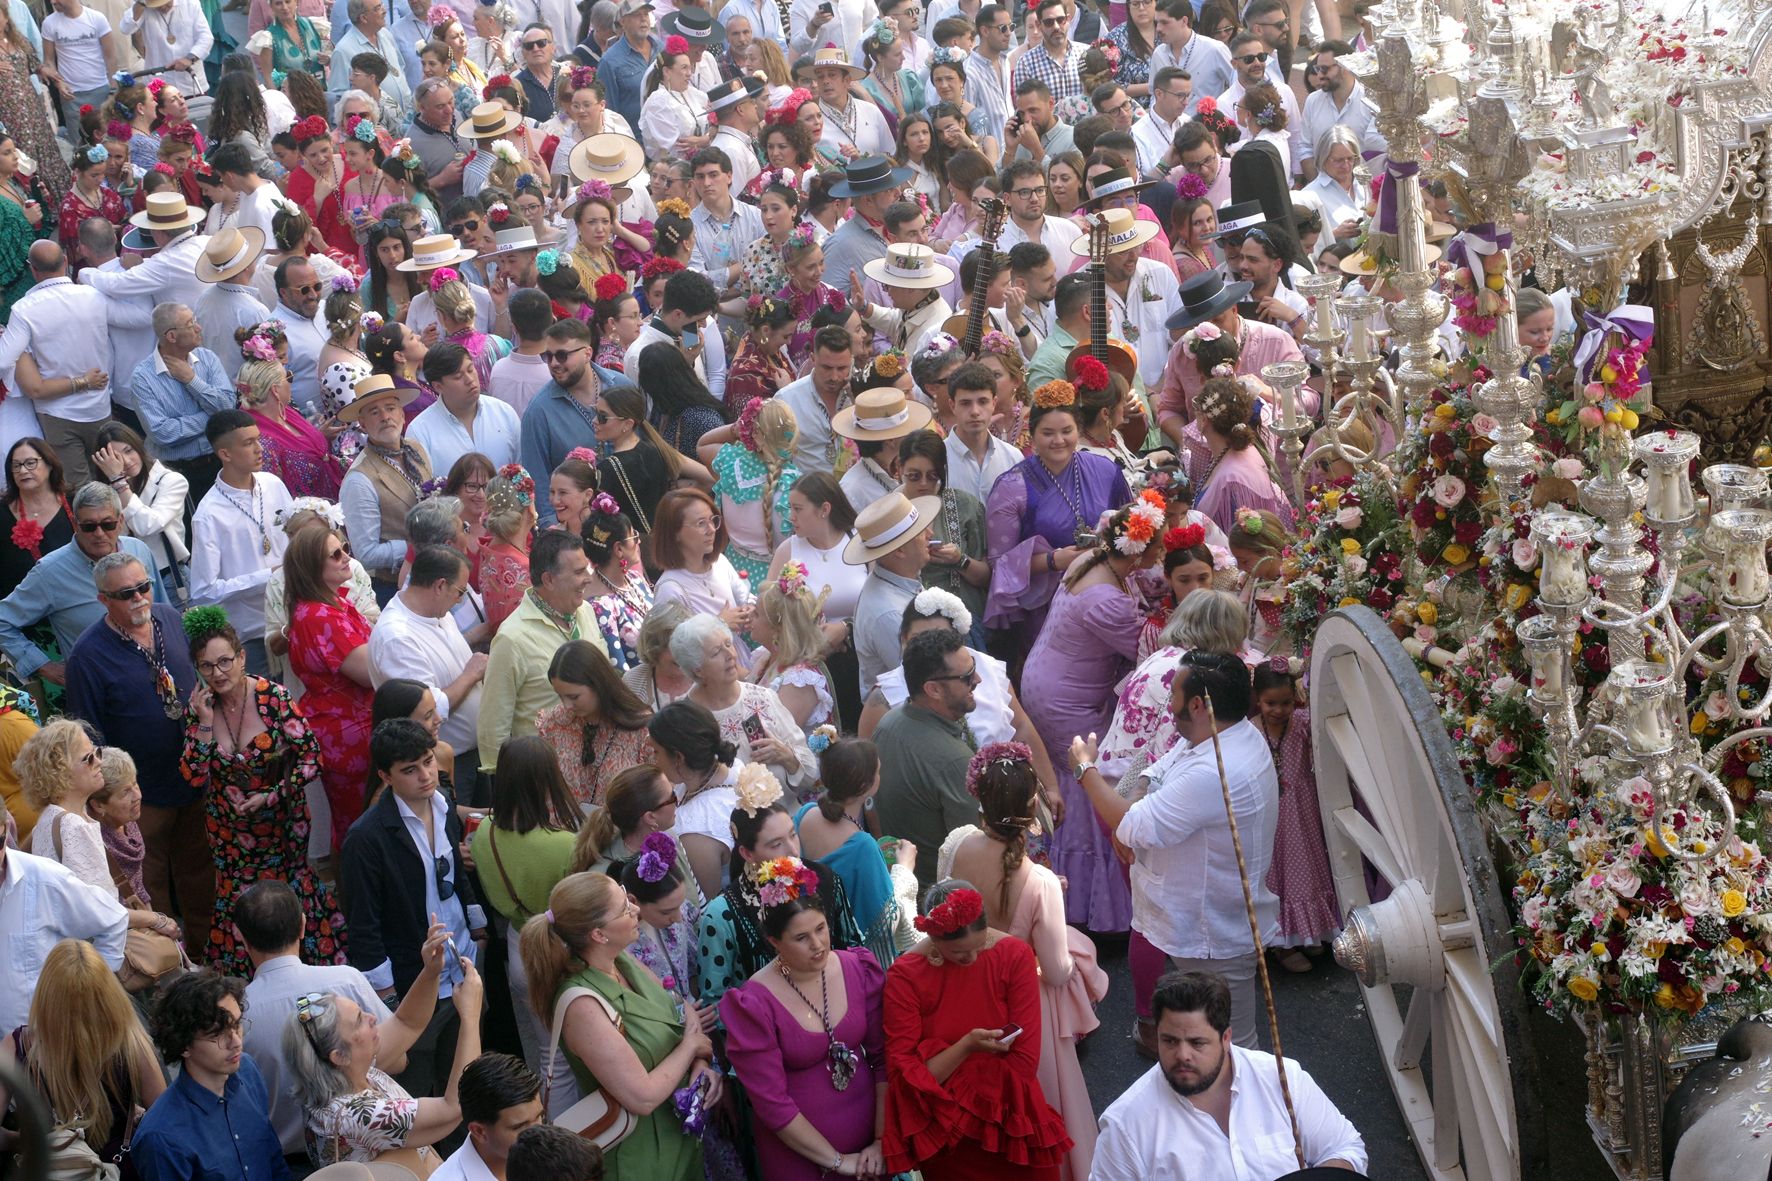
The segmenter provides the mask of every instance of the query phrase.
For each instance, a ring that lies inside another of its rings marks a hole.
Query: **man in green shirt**
[[[1066,363],[1069,353],[1076,345],[1089,339],[1089,312],[1090,278],[1085,272],[1078,272],[1066,276],[1059,281],[1054,298],[1055,329],[1041,344],[1029,362],[1027,379],[1029,389],[1035,389],[1049,381],[1066,378]]]
[[[975,659],[958,632],[946,628],[919,633],[906,644],[902,659],[908,698],[882,719],[874,735],[881,765],[881,786],[874,802],[884,833],[912,842],[919,851],[916,868],[920,894],[936,881],[936,853],[952,829],[977,821],[978,805],[965,789],[966,769],[977,746],[966,720],[975,707],[974,691],[980,680]]]

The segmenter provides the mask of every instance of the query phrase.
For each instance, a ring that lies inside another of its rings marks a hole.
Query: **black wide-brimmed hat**
[[[853,198],[887,191],[908,183],[914,174],[911,168],[896,167],[889,158],[879,155],[856,157],[846,163],[844,179],[830,186],[829,195],[834,198]]]
[[[1218,238],[1242,233],[1255,226],[1266,223],[1267,219],[1262,203],[1255,199],[1227,204],[1217,210],[1218,228],[1212,236]]]
[[[693,7],[686,7],[664,16],[660,22],[660,29],[665,36],[680,35],[692,44],[703,46],[723,44],[726,39],[725,28],[704,9]]]
[[[709,110],[717,111],[747,99],[761,98],[766,88],[762,80],[752,75],[723,80],[705,92]]]
[[[1192,277],[1180,286],[1179,293],[1183,307],[1166,320],[1166,327],[1171,331],[1187,329],[1215,317],[1242,300],[1252,289],[1253,284],[1249,282],[1234,282],[1227,285],[1218,271],[1212,270]]]

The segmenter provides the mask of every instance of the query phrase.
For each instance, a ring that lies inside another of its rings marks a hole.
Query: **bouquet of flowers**
[[[1300,639],[1308,656],[1309,640],[1324,615],[1338,607],[1364,603],[1384,614],[1404,592],[1403,547],[1409,543],[1385,474],[1367,468],[1352,477],[1333,480],[1305,504],[1298,523],[1299,539],[1286,551],[1283,561],[1285,596],[1282,603],[1282,620],[1287,630]]]

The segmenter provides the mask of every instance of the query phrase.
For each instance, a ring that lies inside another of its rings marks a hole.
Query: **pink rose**
[[[1577,457],[1569,456],[1556,460],[1552,467],[1553,474],[1558,477],[1569,480],[1576,480],[1583,476],[1585,469],[1581,460]]]
[[[1492,416],[1482,413],[1477,413],[1471,420],[1471,428],[1474,433],[1483,437],[1491,437],[1500,425],[1498,420]]]
[[[1715,691],[1707,697],[1703,705],[1703,711],[1712,722],[1720,722],[1729,716],[1730,710],[1730,704],[1723,691]]]
[[[1336,514],[1334,519],[1337,526],[1346,530],[1357,530],[1363,522],[1363,512],[1358,506],[1351,506],[1340,509]]]
[[[1510,556],[1514,564],[1522,570],[1528,571],[1534,568],[1538,560],[1538,556],[1535,545],[1530,539],[1522,538],[1513,541]]]
[[[1433,498],[1441,507],[1449,509],[1456,507],[1465,497],[1466,486],[1463,480],[1451,474],[1441,476],[1434,481],[1431,490]]]

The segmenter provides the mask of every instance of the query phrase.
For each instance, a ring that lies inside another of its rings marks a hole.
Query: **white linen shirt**
[[[1165,123],[1152,112],[1147,112],[1145,117],[1135,123],[1131,131],[1135,144],[1138,171],[1141,176],[1148,177],[1160,175],[1157,170],[1172,147],[1174,134],[1189,119],[1185,112],[1172,123]]]
[[[639,118],[641,140],[649,157],[658,158],[676,154],[676,145],[684,137],[705,132],[708,101],[704,91],[691,86],[680,92],[671,91],[661,83],[644,101]]]
[[[852,62],[861,62],[860,43],[864,31],[870,28],[879,15],[875,0],[833,0],[833,17],[815,32],[809,28],[822,0],[793,0],[789,12],[789,20],[791,37],[789,57],[790,61],[802,55],[811,55],[817,47],[832,43],[846,50]]]
[[[891,156],[895,150],[895,141],[885,115],[874,103],[856,98],[852,93],[848,98],[849,109],[854,115],[855,135],[852,139],[828,110],[824,112],[824,125],[819,144],[840,155],[843,145],[850,145],[862,154]]]
[[[454,617],[433,618],[416,614],[403,602],[404,591],[390,598],[371,632],[369,647],[371,681],[377,689],[389,679],[408,678],[430,686],[441,725],[438,736],[459,753],[476,748],[481,686],[476,684],[458,706],[451,708],[445,688],[462,674],[472,654]]]
[[[1358,138],[1362,150],[1383,150],[1387,145],[1376,129],[1374,109],[1366,99],[1363,84],[1356,79],[1345,104],[1338,108],[1330,91],[1322,90],[1310,93],[1303,104],[1301,124],[1294,127],[1294,140],[1299,160],[1313,160],[1317,142],[1331,127],[1339,124],[1348,127]]]
[[[0,379],[21,396],[14,371],[20,356],[30,352],[44,380],[79,377],[94,367],[110,375],[112,360],[108,333],[92,329],[107,322],[107,301],[94,287],[77,285],[65,276],[42,280],[26,292],[13,306],[9,323],[0,338]],[[101,422],[110,416],[111,390],[104,387],[31,400],[36,412],[75,422]]]
[[[0,984],[0,1022],[9,1031],[25,1023],[40,970],[51,949],[64,937],[90,942],[113,971],[122,967],[128,916],[113,890],[109,895],[83,882],[71,871],[49,859],[7,849],[0,870]]]
[[[421,444],[430,459],[433,471],[447,473],[461,456],[473,452],[480,452],[492,460],[495,469],[519,462],[520,417],[508,403],[483,393],[479,396],[471,432],[439,399],[419,413],[407,427],[406,437]]]
[[[1110,283],[1106,289],[1108,322],[1107,335],[1131,345],[1139,356],[1138,372],[1147,390],[1161,387],[1170,339],[1165,321],[1180,308],[1178,283],[1173,270],[1154,260],[1141,257],[1128,284],[1127,297],[1123,299]]]
[[[986,455],[982,462],[974,458],[972,450],[951,430],[944,442],[948,457],[948,471],[947,486],[974,496],[981,504],[985,503],[997,478],[1012,468],[1024,458],[1018,448],[1007,442],[987,433]]]
[[[1044,216],[1044,222],[1040,232],[1040,244],[1046,246],[1058,264],[1060,273],[1067,273],[1069,268],[1076,260],[1070,253],[1070,245],[1081,237],[1083,232],[1075,223],[1066,218],[1049,214]],[[1005,254],[1015,246],[1031,240],[1026,230],[1010,217],[1005,223],[996,248]]]
[[[498,1181],[477,1152],[471,1137],[466,1141],[431,1174],[431,1181]]]
[[[312,421],[321,420],[318,361],[328,337],[312,319],[306,318],[280,301],[270,311],[270,316],[284,326],[288,344],[289,367],[293,375],[291,379],[292,401],[296,409]]]
[[[203,344],[217,354],[228,377],[234,379],[243,365],[244,358],[234,340],[234,330],[255,325],[269,318],[269,310],[258,298],[256,288],[235,282],[213,284],[192,310],[203,335]]]
[[[200,64],[208,57],[214,44],[214,36],[197,0],[175,0],[165,7],[145,9],[139,21],[133,5],[123,12],[117,26],[121,41],[128,41],[137,31],[141,31],[142,57],[147,72],[161,75],[187,96],[207,94],[207,78],[201,66],[193,70],[168,69],[172,62],[186,56]]]
[[[218,479],[199,503],[193,515],[191,530],[191,604],[224,606],[241,640],[263,639],[265,632],[264,608],[265,586],[280,566],[289,541],[286,533],[275,524],[275,515],[293,501],[283,482],[273,474],[262,472],[254,473],[255,488],[250,496]],[[268,539],[271,548],[266,554],[263,542]]]
[[[1160,1064],[1146,1071],[1102,1113],[1090,1181],[1268,1181],[1296,1170],[1293,1137],[1274,1055],[1231,1045],[1230,1134],[1220,1128],[1215,1118],[1169,1087]],[[1364,1173],[1368,1157],[1359,1132],[1296,1061],[1287,1058],[1285,1068],[1308,1166],[1341,1159]]]
[[[1181,742],[1144,772],[1149,791],[1124,816],[1114,835],[1137,855],[1130,872],[1134,929],[1171,957],[1197,959],[1229,959],[1253,953],[1235,850],[1226,818],[1212,742],[1196,746]],[[1272,852],[1277,819],[1278,781],[1268,744],[1252,722],[1244,720],[1224,730],[1219,737],[1264,944],[1277,930],[1278,900],[1265,883]]]
[[[175,302],[194,309],[209,285],[196,278],[195,267],[208,242],[208,236],[194,231],[184,234],[133,267],[116,271],[87,267],[79,271],[80,284],[92,286],[109,297],[150,296],[158,303]]]

